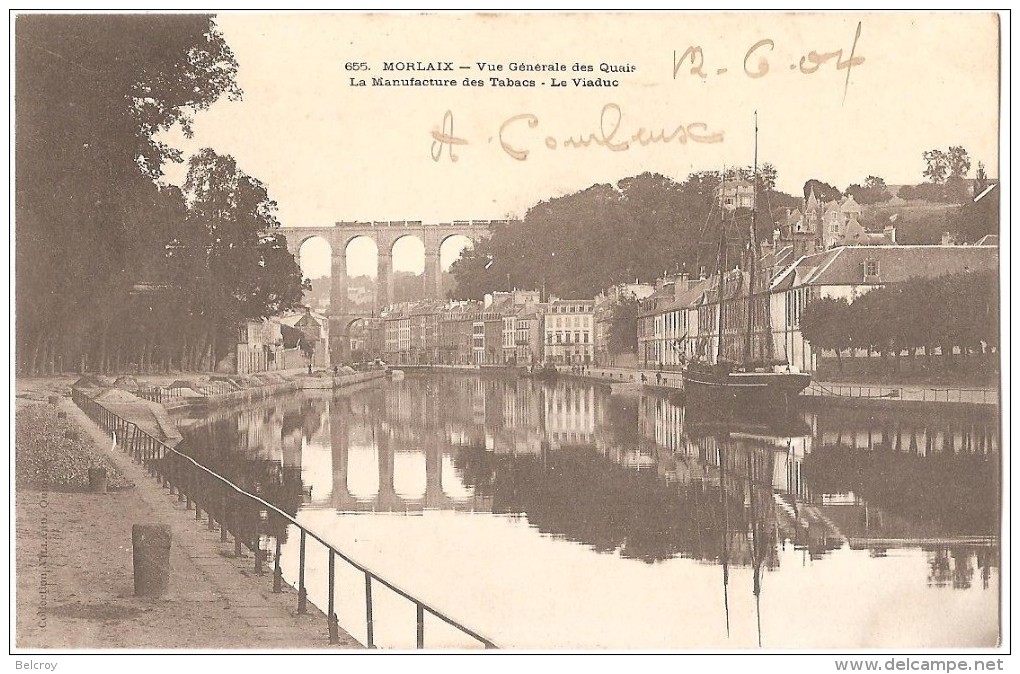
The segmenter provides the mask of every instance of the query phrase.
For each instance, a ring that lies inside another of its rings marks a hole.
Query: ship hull
[[[683,382],[685,403],[692,406],[750,414],[784,412],[795,405],[799,395],[811,382],[810,375],[802,373],[780,372],[731,372],[695,369],[684,371]]]

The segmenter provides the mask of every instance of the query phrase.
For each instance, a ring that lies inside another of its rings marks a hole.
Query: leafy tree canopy
[[[464,251],[451,270],[457,280],[456,297],[479,300],[485,293],[512,287],[546,290],[546,294],[564,297],[593,297],[599,290],[623,282],[650,282],[667,272],[686,270],[693,274],[714,267],[722,220],[715,193],[722,177],[719,172],[703,171],[690,174],[681,184],[660,174],[646,173],[611,184],[595,185],[575,193],[543,201],[528,210],[524,218],[496,229],[488,240]],[[770,237],[778,221],[778,215],[794,198],[772,190],[758,192],[758,236]],[[727,237],[733,240],[734,260],[738,259],[752,215],[746,208],[726,215]],[[727,178],[753,175],[748,169],[728,169]],[[759,179],[774,185],[774,168],[766,177],[759,169]]]

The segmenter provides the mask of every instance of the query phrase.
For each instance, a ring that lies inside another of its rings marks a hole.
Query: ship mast
[[[756,209],[757,187],[758,151],[758,135],[757,110],[754,114],[754,159],[752,193],[752,214],[749,234],[748,251],[748,273],[746,319],[743,352],[743,362],[748,363],[754,360],[753,346],[754,310],[754,295],[759,252],[756,234]]]
[[[720,205],[721,225],[720,242],[717,265],[717,271],[719,278],[718,286],[717,329],[716,365],[722,361],[723,351],[723,304],[725,293],[725,273],[724,268],[726,259],[725,210],[722,206],[725,198],[725,165],[721,176],[720,191]]]

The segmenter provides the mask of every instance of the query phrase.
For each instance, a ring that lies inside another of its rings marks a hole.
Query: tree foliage
[[[165,280],[169,287],[166,292],[177,299],[189,316],[200,322],[199,337],[207,331],[214,359],[218,356],[215,338],[243,321],[263,318],[297,306],[302,299],[303,289],[311,287],[303,279],[293,255],[289,253],[275,214],[277,207],[261,182],[240,170],[232,157],[219,155],[207,147],[191,158],[184,190],[186,213],[181,227],[176,228],[166,246]]]
[[[638,348],[637,337],[637,327],[639,308],[638,300],[634,297],[623,297],[614,305],[612,309],[608,343],[610,353],[614,354],[631,353],[636,353]]]
[[[803,193],[806,200],[812,191],[814,191],[816,198],[823,203],[834,200],[839,200],[843,197],[843,193],[839,189],[834,186],[816,179],[810,179],[805,182]]]
[[[611,184],[595,185],[575,193],[541,202],[528,210],[524,218],[496,228],[490,238],[463,252],[451,269],[457,281],[456,297],[479,300],[487,292],[515,287],[545,290],[547,295],[563,297],[592,297],[600,290],[621,282],[650,282],[667,272],[686,269],[693,273],[714,265],[721,223],[715,190],[721,181],[720,172],[704,171],[691,174],[682,184],[659,174],[646,173]],[[770,236],[777,222],[768,207],[778,211],[788,197],[777,192],[759,193],[758,236]],[[725,217],[736,249],[745,240],[751,211],[742,208]],[[728,169],[727,177],[736,177],[745,169]]]
[[[848,304],[844,300],[821,298],[810,301],[801,316],[801,329],[805,338],[818,348],[839,352],[848,348],[895,355],[924,348],[929,355],[938,346],[947,360],[956,349],[960,353],[982,353],[989,347],[997,347],[999,342],[998,309],[998,278],[995,272],[965,272],[931,278],[916,278],[870,291]]]
[[[194,363],[199,339],[178,345],[185,333],[217,307],[235,306],[234,316],[253,316],[290,303],[291,287],[269,287],[279,279],[257,279],[218,247],[205,245],[210,257],[201,259],[201,190],[191,190],[189,204],[180,189],[156,185],[166,161],[181,161],[181,154],[158,139],[159,132],[177,128],[190,136],[192,115],[224,96],[238,99],[237,61],[209,15],[19,15],[15,24],[16,221],[17,355],[22,374],[81,364],[101,370],[132,362]],[[250,180],[231,203],[237,228],[265,217],[270,205]],[[229,233],[248,240],[268,269],[279,269],[294,261],[278,236]],[[199,279],[227,285],[204,290],[219,297],[214,301],[198,291]],[[212,274],[211,262],[224,262],[224,270]],[[209,196],[217,190],[210,183],[204,191]]]
[[[856,202],[862,205],[867,205],[885,202],[891,199],[892,195],[889,191],[883,178],[871,175],[866,178],[863,186],[858,184],[852,184],[847,188],[846,193],[854,198]]]
[[[851,346],[850,331],[851,322],[850,315],[850,305],[845,299],[827,298],[818,298],[808,303],[801,315],[800,326],[804,338],[817,348],[836,351],[842,365],[841,352]]]
[[[951,178],[965,178],[970,169],[971,163],[967,150],[961,146],[951,146],[945,150],[937,149],[926,150],[922,155],[926,165],[923,175],[931,184],[942,184]]]

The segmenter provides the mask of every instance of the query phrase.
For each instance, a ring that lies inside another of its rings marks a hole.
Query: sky
[[[340,220],[405,220],[440,221],[518,217],[540,201],[650,170],[682,181],[691,171],[752,164],[754,149],[754,111],[758,111],[758,159],[778,168],[778,188],[797,194],[806,180],[814,177],[843,188],[874,174],[893,184],[921,182],[924,150],[962,145],[997,177],[999,89],[997,18],[991,14],[873,13],[649,13],[631,14],[220,14],[216,21],[238,60],[242,102],[219,101],[196,116],[192,140],[171,131],[166,138],[189,154],[205,146],[236,157],[241,168],[266,183],[284,227],[329,225]],[[373,77],[455,79],[460,86],[423,88],[371,86]],[[348,249],[348,273],[374,273],[374,246],[355,243]],[[328,248],[309,244],[301,254],[306,276],[328,274]],[[453,72],[384,72],[385,62],[452,62]],[[394,268],[421,271],[421,247],[402,241],[394,251]],[[566,72],[511,72],[511,63],[564,65]],[[535,79],[536,87],[496,87],[489,78]],[[617,86],[574,87],[574,77],[616,80]],[[183,181],[183,168],[170,167],[168,181]],[[664,132],[671,142],[648,142],[648,135]],[[482,80],[486,86],[462,86],[465,79]],[[448,266],[457,252],[444,251],[443,263]],[[364,78],[368,87],[351,86],[351,78]],[[593,67],[591,72],[574,71],[575,64]],[[605,142],[576,143],[593,135]],[[348,70],[366,63],[369,72]]]

